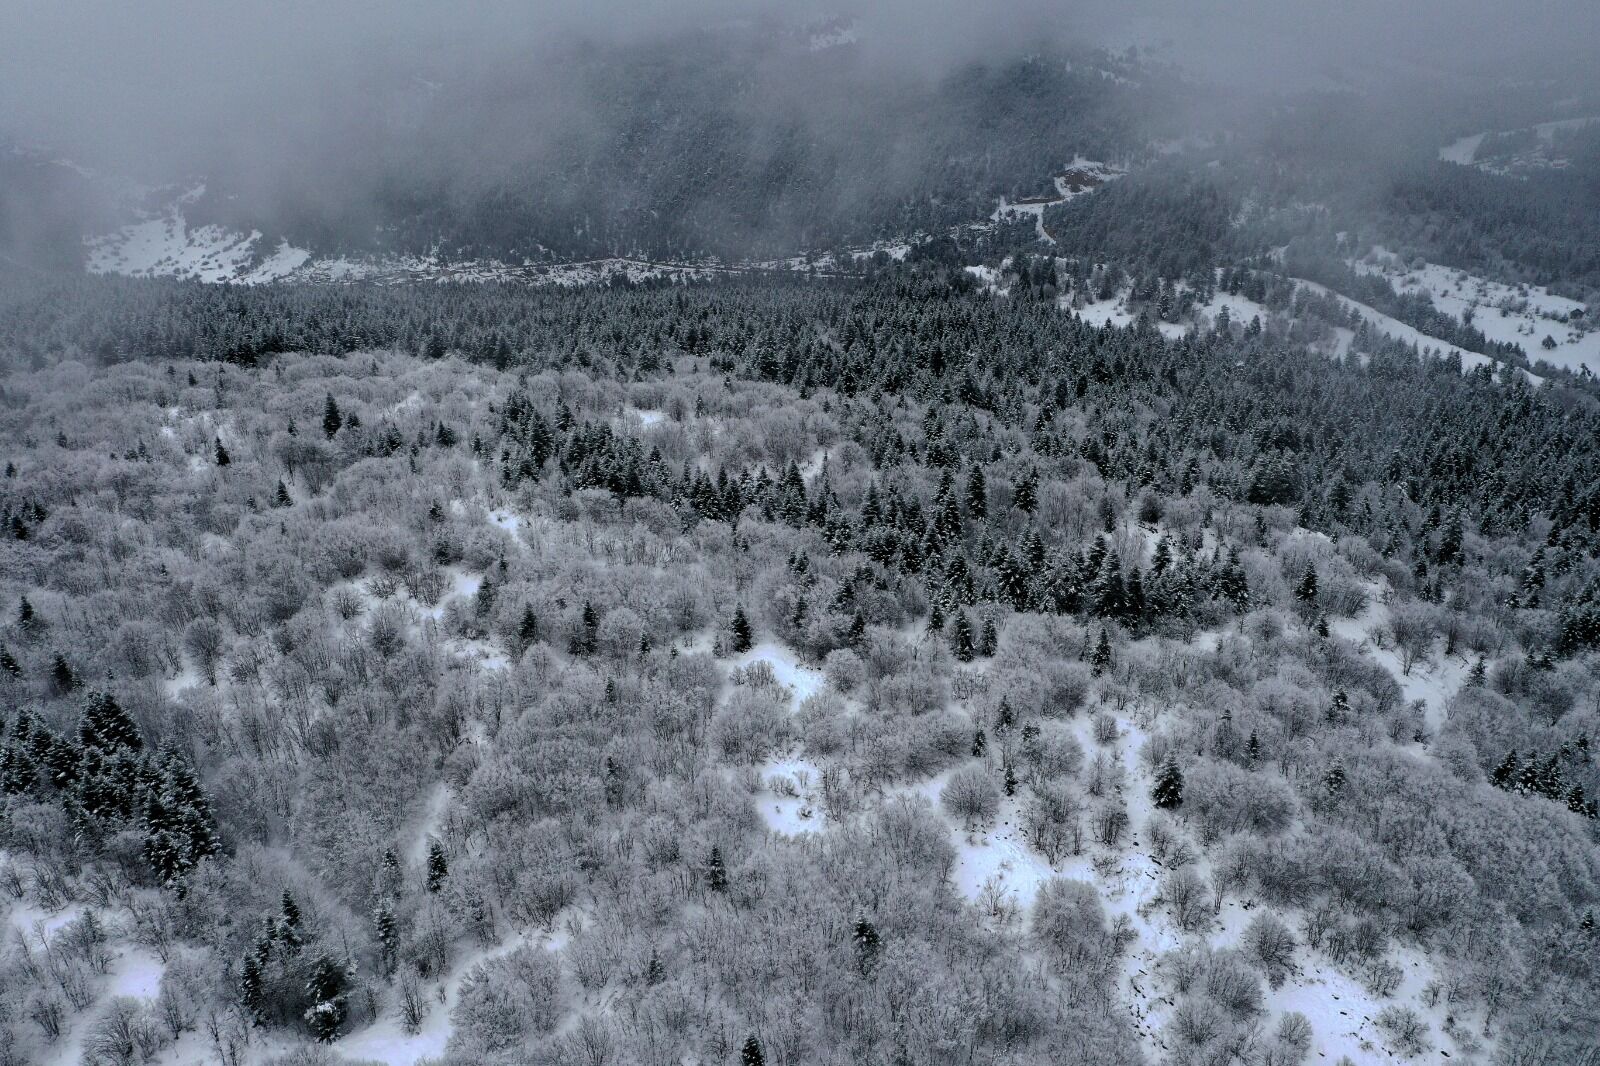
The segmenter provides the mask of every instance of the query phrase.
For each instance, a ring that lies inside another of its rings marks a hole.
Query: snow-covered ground
[[[143,277],[171,277],[217,283],[257,284],[283,280],[315,283],[514,282],[538,286],[573,287],[606,284],[618,279],[636,283],[652,280],[702,280],[720,275],[788,271],[838,271],[832,257],[809,260],[801,256],[769,263],[663,262],[621,256],[569,262],[512,262],[490,258],[453,260],[434,255],[319,256],[281,240],[269,250],[260,231],[245,233],[213,225],[191,227],[186,220],[182,205],[199,192],[174,202],[161,216],[146,218],[86,241],[88,272]],[[881,250],[896,260],[905,257],[909,244],[875,245],[852,254],[858,262]]]
[[[1458,356],[1465,371],[1484,366],[1493,368],[1502,365],[1498,361],[1425,334],[1417,329],[1367,305],[1334,292],[1315,282],[1295,278],[1298,285],[1310,291],[1334,297],[1357,314],[1373,330],[1401,343],[1414,345],[1421,351],[1444,357]],[[1542,383],[1543,379],[1535,375],[1519,370],[1531,383]]]
[[[788,836],[817,831],[826,826],[826,819],[817,791],[822,771],[815,763],[803,758],[791,756],[766,760],[756,768],[763,789],[757,799],[757,810],[770,831]]]
[[[1600,116],[1584,116],[1545,122],[1508,131],[1486,131],[1464,136],[1439,150],[1440,161],[1466,166],[1474,166],[1487,172],[1501,174],[1516,174],[1539,169],[1559,169],[1568,165],[1568,160],[1553,151],[1557,132],[1582,128],[1600,122]],[[1518,149],[1502,154],[1484,154],[1486,150],[1492,152],[1496,137],[1519,134]]]
[[[1465,658],[1430,654],[1418,657],[1408,670],[1385,633],[1391,617],[1382,585],[1375,583],[1369,586],[1367,606],[1355,617],[1329,619],[1329,632],[1351,642],[1394,677],[1407,704],[1421,701],[1430,736],[1436,736],[1444,723],[1448,702],[1464,682],[1470,670],[1470,664]]]
[[[136,223],[89,243],[87,265],[90,273],[153,277],[172,277],[212,282],[261,283],[289,277],[308,263],[312,254],[281,241],[271,253],[262,253],[260,231],[244,235],[215,226],[188,228],[181,213],[175,211],[162,217]]]
[[[99,985],[88,1008],[67,1013],[62,1034],[38,1061],[43,1066],[75,1066],[84,1060],[84,1040],[115,996],[151,1001],[157,998],[166,966],[149,950],[109,935],[105,945],[110,963],[96,980]],[[0,925],[0,944],[14,938],[33,952],[41,952],[74,921],[90,910],[107,933],[117,930],[124,916],[114,909],[76,904],[51,912],[32,904],[11,902]]]
[[[1380,247],[1351,265],[1359,271],[1383,276],[1400,292],[1422,292],[1429,295],[1437,309],[1459,319],[1471,312],[1473,325],[1492,341],[1520,344],[1530,360],[1542,359],[1557,367],[1577,371],[1586,366],[1592,373],[1600,373],[1600,323],[1589,323],[1587,308],[1578,301],[1556,295],[1539,286],[1512,286],[1438,264],[1410,265]],[[1543,346],[1546,336],[1555,343],[1553,349]]]
[[[808,698],[822,689],[827,680],[820,670],[800,664],[794,653],[775,641],[764,641],[755,645],[748,651],[732,659],[732,669],[745,669],[757,662],[765,662],[770,666],[778,683],[791,692],[791,709],[795,709]]]

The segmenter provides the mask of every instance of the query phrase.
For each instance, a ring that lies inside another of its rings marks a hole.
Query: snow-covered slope
[[[494,259],[451,259],[438,255],[319,256],[281,240],[271,247],[259,230],[247,234],[213,225],[189,226],[180,202],[158,216],[138,221],[86,243],[88,271],[96,274],[191,279],[213,283],[257,284],[276,281],[327,283],[372,282],[509,282],[566,287],[659,279],[692,280],[727,274],[784,271],[837,272],[834,260],[808,260],[803,257],[766,263],[724,264],[713,261],[681,263],[618,257],[572,262],[510,262]],[[858,261],[882,250],[892,258],[904,257],[907,245],[866,248],[856,255]]]
[[[282,279],[295,273],[311,259],[310,253],[281,241],[270,253],[264,252],[259,230],[244,236],[216,226],[188,227],[181,213],[174,212],[159,218],[133,224],[89,244],[87,266],[91,273],[151,277],[163,276],[217,282],[258,283]]]
[[[1512,286],[1438,264],[1424,263],[1408,265],[1397,256],[1380,248],[1352,265],[1359,271],[1384,276],[1399,292],[1425,292],[1438,309],[1459,319],[1470,313],[1472,324],[1492,341],[1520,344],[1531,360],[1544,360],[1557,367],[1575,371],[1585,368],[1600,374],[1600,322],[1591,322],[1587,308],[1578,301],[1556,295],[1539,286]],[[1548,337],[1553,346],[1545,346]]]
[[[1583,128],[1600,121],[1600,116],[1585,116],[1551,121],[1513,130],[1480,132],[1462,137],[1440,149],[1439,157],[1442,161],[1465,166],[1473,166],[1488,173],[1515,175],[1537,170],[1565,168],[1570,162],[1556,149],[1557,133]]]

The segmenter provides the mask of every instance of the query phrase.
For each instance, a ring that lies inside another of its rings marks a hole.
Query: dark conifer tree
[[[331,393],[326,395],[322,426],[326,437],[331,440],[337,435],[343,424],[343,418],[339,407]]]
[[[977,521],[982,521],[987,518],[987,488],[982,466],[973,465],[967,479],[964,496],[968,516]]]
[[[311,1005],[306,1009],[304,1017],[310,1030],[317,1040],[326,1043],[335,1039],[344,1025],[348,1008],[347,1004],[349,975],[345,967],[327,954],[319,956],[313,967],[305,989]]]
[[[399,943],[399,931],[392,904],[386,900],[378,902],[374,912],[374,932],[379,948],[380,962],[385,976],[391,976],[394,972],[398,961]]]
[[[1158,770],[1152,793],[1152,800],[1158,809],[1174,809],[1182,804],[1184,779],[1174,755],[1169,754]]]
[[[971,624],[965,612],[957,611],[951,630],[951,649],[954,656],[959,662],[965,663],[972,662],[976,655],[976,651]]]
[[[143,743],[136,725],[128,714],[113,697],[106,693],[92,692],[87,698],[79,727],[79,742],[86,748],[91,748],[107,754],[121,751],[137,752],[143,748]]]
[[[742,1047],[740,1062],[742,1066],[766,1066],[761,1045],[756,1036],[750,1035]]]
[[[1323,775],[1323,786],[1329,796],[1336,797],[1343,791],[1346,781],[1346,776],[1342,761],[1336,757]]]
[[[1113,654],[1107,631],[1102,627],[1090,661],[1095,674],[1101,674],[1112,665]]]
[[[215,441],[215,465],[219,467],[226,467],[230,465],[231,461],[230,455],[219,436]]]
[[[302,920],[302,913],[296,901],[288,890],[283,890],[280,902],[280,913],[277,926],[277,941],[283,948],[285,954],[291,957],[297,955],[303,943]]]
[[[78,687],[80,682],[74,670],[64,656],[60,654],[56,654],[53,659],[51,671],[51,682],[54,689],[58,694],[65,694]]]
[[[728,884],[728,877],[719,845],[712,845],[706,866],[706,877],[708,887],[715,891],[722,891],[726,889]]]
[[[863,645],[866,635],[866,622],[864,616],[858,608],[853,614],[851,622],[844,636],[844,641],[847,646],[853,648],[859,648]]]
[[[1308,565],[1295,591],[1295,597],[1303,603],[1310,604],[1315,602],[1318,594],[1318,576],[1314,565]]]
[[[982,629],[980,641],[980,652],[985,657],[992,657],[998,652],[998,632],[994,619],[990,617],[985,619]]]
[[[1025,514],[1033,514],[1038,504],[1037,490],[1038,482],[1037,470],[1031,469],[1018,481],[1014,490],[1013,501],[1015,507]]]
[[[258,951],[254,950],[243,959],[240,978],[240,1005],[253,1025],[259,1026],[265,1024],[265,982],[263,970],[263,964]]]
[[[449,870],[447,857],[442,843],[436,839],[430,839],[426,861],[425,886],[429,893],[438,893],[443,886],[448,876]]]
[[[1339,723],[1344,721],[1348,716],[1350,709],[1350,703],[1347,695],[1343,689],[1339,689],[1334,693],[1326,716],[1330,722]]]
[[[749,651],[754,645],[754,638],[752,626],[741,604],[736,607],[730,626],[730,650],[736,654],[742,654]]]
[[[856,920],[852,936],[852,941],[858,972],[863,976],[870,976],[876,967],[881,947],[880,937],[875,925],[864,916]]]

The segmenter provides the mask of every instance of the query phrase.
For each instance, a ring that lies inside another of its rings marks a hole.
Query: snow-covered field
[[[1443,357],[1458,356],[1464,369],[1500,365],[1495,360],[1425,334],[1415,328],[1367,305],[1340,295],[1315,282],[1296,278],[1297,284],[1313,292],[1333,295],[1343,304],[1357,313],[1375,333]],[[1232,323],[1245,324],[1258,317],[1264,324],[1273,314],[1272,310],[1241,295],[1218,292],[1204,305],[1197,308],[1192,321],[1175,323],[1159,322],[1157,326],[1165,336],[1176,339],[1199,327],[1212,328],[1225,308]],[[1074,309],[1070,297],[1061,297],[1061,306],[1089,324],[1099,327],[1126,327],[1138,320],[1124,293],[1113,299],[1089,302]],[[1343,356],[1348,350],[1353,335],[1347,330],[1337,330],[1328,354]],[[1522,371],[1531,383],[1539,384],[1543,379]]]
[[[1553,151],[1558,132],[1578,129],[1600,122],[1600,116],[1585,116],[1544,122],[1514,130],[1481,132],[1461,137],[1439,150],[1440,161],[1466,166],[1474,166],[1489,173],[1516,174],[1539,169],[1559,169],[1568,165],[1568,160]],[[1511,136],[1518,137],[1516,149],[1502,154],[1491,150],[1496,138]]]
[[[260,283],[288,278],[307,265],[311,253],[280,242],[274,251],[264,254],[261,249],[262,235],[258,230],[244,236],[215,226],[188,228],[181,214],[175,213],[125,227],[116,233],[96,240],[89,244],[87,266],[91,273],[151,277],[170,277],[215,282]]]
[[[1578,301],[1550,293],[1546,288],[1531,285],[1513,286],[1437,264],[1408,265],[1401,258],[1380,248],[1352,264],[1359,271],[1383,276],[1400,292],[1425,292],[1438,309],[1459,319],[1470,312],[1473,324],[1490,340],[1521,345],[1530,360],[1545,360],[1554,366],[1576,371],[1586,367],[1595,374],[1600,372],[1600,323],[1590,323],[1587,308]],[[1545,347],[1546,337],[1553,341],[1554,347]]]

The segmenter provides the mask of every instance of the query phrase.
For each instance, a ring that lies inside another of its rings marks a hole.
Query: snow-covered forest
[[[1600,76],[1600,8],[1574,0],[1251,5],[1037,0],[1002,6],[873,0],[851,15],[794,3],[382,5],[208,5],[56,3],[0,15],[0,1066],[1600,1066]]]
[[[226,289],[135,282],[96,301],[30,303],[38,366],[5,381],[4,752],[4,1043],[11,1062],[717,1062],[1368,1062],[1378,1055],[1549,1064],[1595,1056],[1596,734],[1600,727],[1597,417],[1511,374],[1473,373],[1392,345],[1341,361],[1236,323],[1172,340],[1148,323],[1096,330],[1044,303],[949,289],[931,267],[862,285],[718,284],[636,291]],[[270,322],[307,353],[192,359],[243,321]],[[92,358],[96,336],[144,337],[165,330],[147,358]]]

